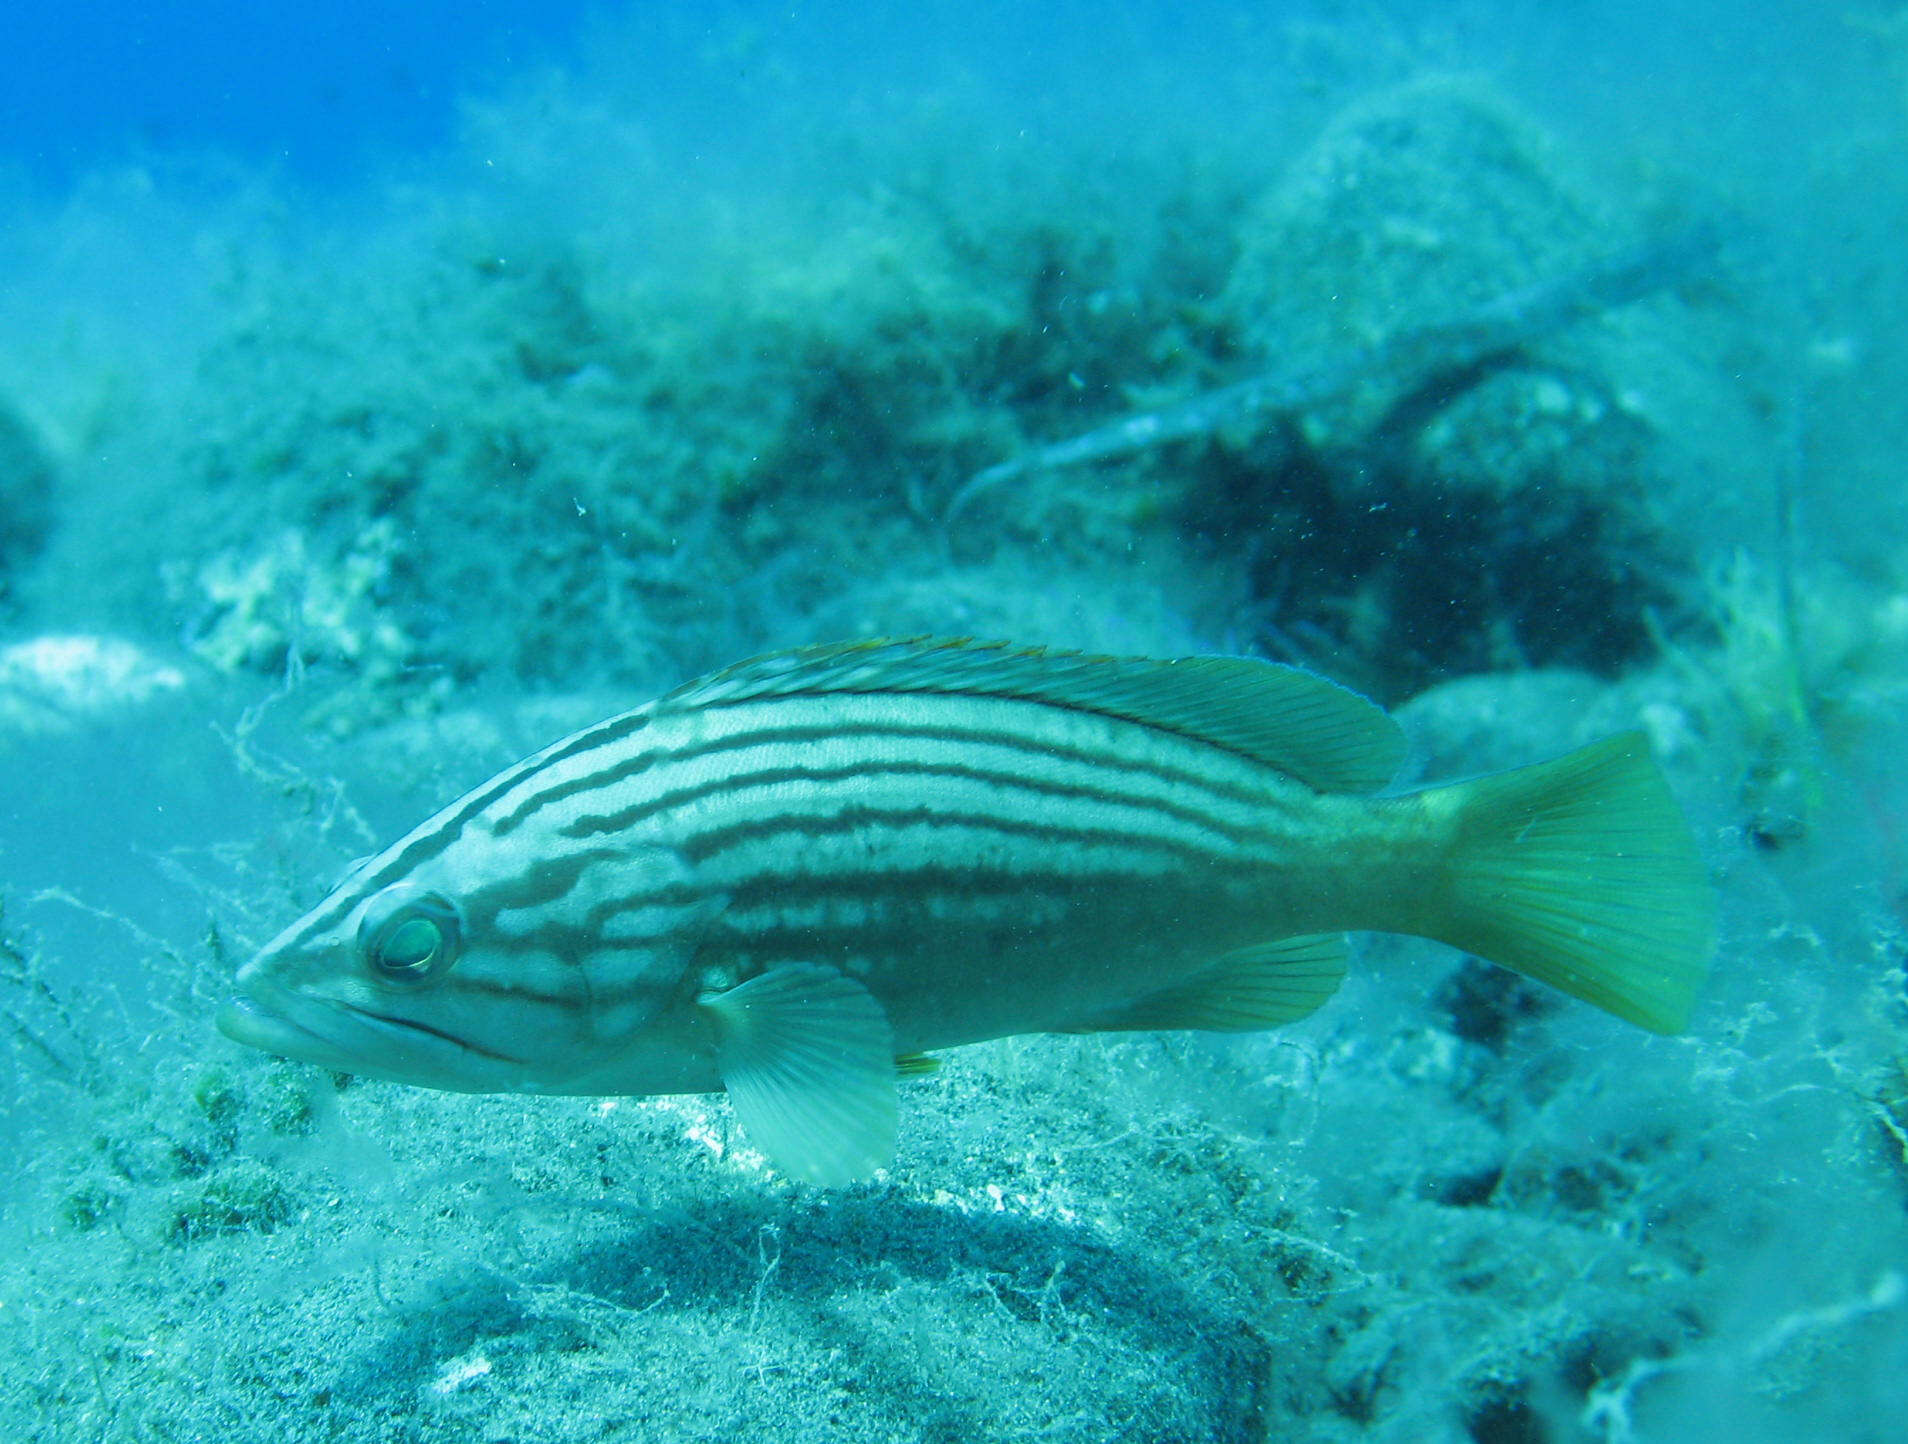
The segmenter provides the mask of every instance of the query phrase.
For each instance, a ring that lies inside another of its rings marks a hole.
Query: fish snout
[[[234,979],[232,995],[219,1009],[214,1020],[220,1032],[235,1041],[257,1047],[270,1047],[269,1038],[277,1035],[272,1025],[277,1016],[270,1006],[269,995],[271,988],[257,958],[242,966]]]

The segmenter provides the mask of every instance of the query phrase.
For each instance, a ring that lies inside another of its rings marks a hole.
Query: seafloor
[[[19,1440],[1444,1441],[1894,1440],[1908,1411],[1908,736],[1908,548],[1892,501],[1838,553],[1820,532],[1850,487],[1900,488],[1900,421],[1863,423],[1904,374],[1852,337],[1908,294],[1901,278],[1798,279],[1746,196],[1674,157],[1625,155],[1547,129],[1511,87],[1397,61],[1314,89],[1261,146],[1167,136],[1097,164],[1091,137],[1005,148],[953,106],[791,135],[790,177],[687,177],[607,100],[562,80],[473,109],[462,160],[358,213],[203,176],[217,214],[168,210],[165,179],[130,169],[40,219],[47,292],[8,308],[0,412],[1,749],[0,1018],[8,1049],[0,1287],[0,1437]],[[961,1050],[905,1090],[900,1157],[878,1180],[828,1192],[780,1181],[734,1131],[723,1100],[461,1097],[336,1076],[229,1045],[209,1021],[235,966],[361,855],[521,752],[718,663],[793,642],[932,631],[1153,654],[1241,650],[1319,668],[1399,709],[1420,778],[1513,766],[1629,726],[1651,735],[1723,894],[1722,944],[1690,1030],[1658,1039],[1428,943],[1362,939],[1349,985],[1318,1016],[1271,1036],[1028,1037]],[[1136,427],[1105,454],[978,473],[1136,415],[1179,418],[1170,440]],[[143,264],[102,283],[117,224],[137,227]],[[160,338],[139,322],[172,267],[180,290]],[[1207,399],[1263,377],[1252,404]]]

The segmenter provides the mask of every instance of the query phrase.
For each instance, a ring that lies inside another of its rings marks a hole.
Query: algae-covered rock
[[[257,280],[193,378],[167,507],[200,514],[159,563],[191,646],[218,671],[278,676],[308,664],[357,683],[349,718],[374,721],[406,698],[489,672],[532,683],[675,676],[726,660],[918,546],[925,505],[1005,444],[1024,415],[1062,415],[1148,358],[1150,288],[1126,282],[1109,215],[1030,216],[1024,195],[973,214],[927,182],[909,190],[763,203],[772,216],[687,256],[642,265],[581,243],[479,224]]]
[[[1298,371],[1326,365],[1411,330],[1451,320],[1511,292],[1560,275],[1623,246],[1626,237],[1614,218],[1567,169],[1553,140],[1488,90],[1463,80],[1435,79],[1386,90],[1353,105],[1332,122],[1248,220],[1224,301],[1249,352],[1271,369]],[[1307,419],[1315,439],[1351,443],[1368,434],[1400,398],[1381,374],[1329,414]]]
[[[345,544],[323,553],[298,529],[287,529],[218,552],[193,569],[173,568],[173,590],[194,613],[186,637],[198,656],[221,672],[256,670],[278,675],[294,663],[314,662],[347,668],[374,686],[389,683],[408,663],[417,646],[381,603],[392,561],[401,548],[389,517],[367,523]]]
[[[40,440],[26,421],[0,401],[0,602],[4,602],[12,589],[8,574],[38,549],[51,523],[55,467]]]
[[[1660,256],[1657,291],[1586,316],[1538,341],[1458,367],[1372,365],[1362,380],[1301,420],[1305,438],[1324,451],[1407,445],[1430,482],[1485,488],[1500,496],[1538,485],[1584,494],[1648,493],[1664,524],[1682,496],[1728,469],[1736,493],[1761,495],[1743,472],[1745,459],[1770,453],[1765,398],[1754,393],[1755,319],[1721,304],[1723,263],[1709,227],[1612,201],[1570,160],[1564,147],[1506,101],[1474,82],[1434,78],[1378,93],[1343,111],[1260,204],[1244,227],[1223,304],[1250,359],[1267,372],[1293,374],[1355,363],[1400,338],[1462,324],[1486,310],[1630,257]],[[1699,492],[1707,524],[1716,527],[1718,497]],[[1649,203],[1655,211],[1696,204],[1681,197]],[[1684,300],[1686,292],[1706,296],[1707,308]]]
[[[183,1243],[218,1233],[241,1231],[269,1233],[289,1222],[295,1211],[292,1196],[280,1178],[265,1164],[250,1158],[234,1158],[216,1170],[176,1187],[161,1214],[165,1240]]]
[[[1630,257],[1678,257],[1664,280],[1689,281],[1715,254],[1606,200],[1542,129],[1478,83],[1440,77],[1387,90],[1353,104],[1328,127],[1249,217],[1223,302],[1253,371],[1273,376],[1347,375],[1323,403],[1290,418],[1283,451],[1246,435],[1220,438],[1235,462],[1194,506],[1198,523],[1248,540],[1248,587],[1300,657],[1354,673],[1382,695],[1401,696],[1452,672],[1563,664],[1609,673],[1649,650],[1653,618],[1674,612],[1707,540],[1728,525],[1717,512],[1718,438],[1728,438],[1731,496],[1767,495],[1739,460],[1774,451],[1725,354],[1747,321],[1701,314],[1670,286],[1599,311],[1587,279]],[[1584,277],[1584,315],[1528,344],[1470,352],[1457,342],[1522,296],[1564,293]],[[1437,337],[1453,337],[1449,361],[1440,361]]]
[[[554,242],[447,236],[433,247],[342,262],[320,285],[301,275],[260,283],[257,309],[215,344],[204,364],[179,489],[209,516],[166,573],[195,650],[220,671],[277,673],[314,662],[356,679],[371,696],[496,670],[525,679],[674,672],[731,654],[757,627],[735,625],[738,609],[776,606],[760,574],[793,548],[813,547],[817,566],[856,541],[834,524],[937,462],[969,369],[961,363],[1016,329],[1018,318],[971,279],[920,221],[877,217],[841,230],[789,236],[748,256],[712,256],[666,283],[631,275]]]

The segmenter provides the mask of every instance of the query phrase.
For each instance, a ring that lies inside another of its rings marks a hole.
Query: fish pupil
[[[379,963],[387,972],[414,973],[427,969],[439,950],[442,940],[440,931],[435,923],[426,918],[414,917],[403,921],[384,939],[379,956]]]
[[[367,913],[360,931],[361,953],[377,975],[390,982],[419,983],[443,972],[456,960],[460,933],[458,912],[454,905],[437,893],[420,893],[405,885],[398,885],[379,898]]]

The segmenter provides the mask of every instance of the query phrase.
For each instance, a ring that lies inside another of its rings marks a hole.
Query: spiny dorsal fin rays
[[[693,681],[655,703],[657,714],[679,713],[779,696],[837,693],[930,693],[999,696],[1094,712],[1198,739],[1267,764],[1321,792],[1372,792],[1392,780],[1406,748],[1399,726],[1374,703],[1311,672],[1254,659],[1210,655],[1170,660],[1103,656],[956,639],[914,638],[817,646],[767,654]]]
[[[835,970],[809,964],[781,964],[724,992],[705,994],[698,1001],[716,1022],[718,1067],[738,1117],[751,1142],[789,1177],[821,1185],[837,1185],[864,1177],[891,1162],[896,1138],[896,1071],[889,1024],[882,1007],[864,987]]]

